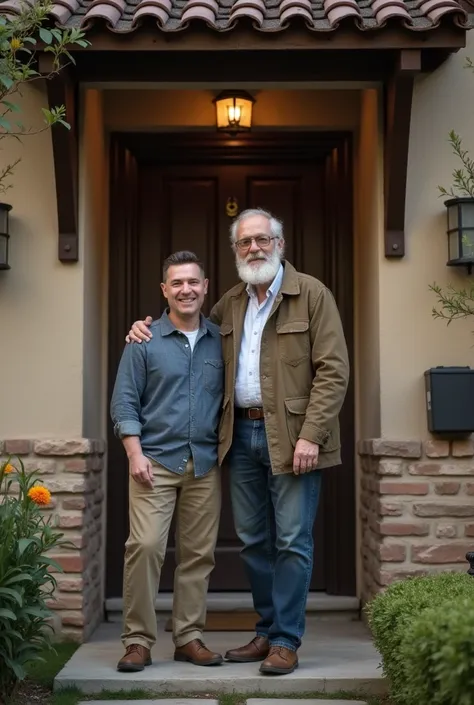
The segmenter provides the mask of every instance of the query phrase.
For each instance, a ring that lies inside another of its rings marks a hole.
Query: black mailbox
[[[429,431],[434,434],[455,435],[466,435],[474,432],[474,370],[469,367],[436,367],[425,371],[426,401],[427,405],[428,427]]]

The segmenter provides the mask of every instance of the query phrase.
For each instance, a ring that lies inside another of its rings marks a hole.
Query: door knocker
[[[226,207],[226,212],[227,216],[233,218],[237,215],[238,211],[238,203],[236,198],[234,197],[229,197],[227,198]]]

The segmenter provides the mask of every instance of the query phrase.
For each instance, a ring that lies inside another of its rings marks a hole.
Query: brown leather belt
[[[264,411],[262,407],[255,407],[245,408],[235,407],[235,418],[243,418],[253,420],[259,420],[264,419]]]

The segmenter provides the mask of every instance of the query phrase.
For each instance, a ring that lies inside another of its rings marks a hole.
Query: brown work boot
[[[256,636],[251,642],[244,646],[227,651],[224,658],[229,661],[246,663],[247,662],[255,662],[264,660],[267,656],[270,648],[269,643],[267,638],[262,636]]]
[[[126,653],[118,663],[117,670],[123,672],[136,672],[144,670],[144,667],[152,664],[152,662],[149,649],[139,644],[132,644],[126,647]]]
[[[208,666],[221,664],[223,660],[222,656],[220,654],[211,652],[200,639],[194,639],[186,644],[175,649],[174,658],[175,661],[180,661],[189,662],[199,666]]]
[[[266,659],[261,665],[259,669],[261,673],[266,674],[282,675],[292,673],[298,666],[298,658],[296,652],[281,646],[272,646]]]

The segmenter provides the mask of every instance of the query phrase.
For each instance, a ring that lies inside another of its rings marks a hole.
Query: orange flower
[[[14,472],[15,472],[15,467],[11,464],[7,463],[4,467],[3,470],[4,474],[8,474]]]
[[[28,491],[28,495],[32,501],[38,505],[48,505],[51,499],[51,495],[50,491],[46,488],[42,486],[35,486]]]

